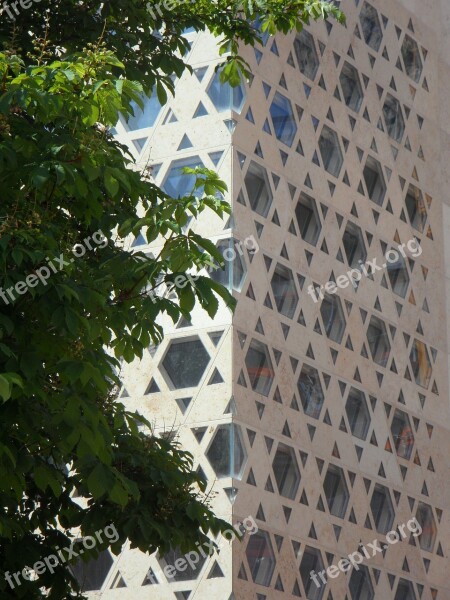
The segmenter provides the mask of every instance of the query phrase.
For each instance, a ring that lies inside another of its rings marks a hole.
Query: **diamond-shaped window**
[[[201,553],[196,554],[198,559],[196,565],[185,560],[185,555],[178,549],[171,549],[163,557],[158,557],[158,561],[169,582],[180,582],[194,580],[198,578],[200,574],[207,557]],[[175,564],[180,559],[184,562],[180,565],[184,568],[180,569],[176,568]],[[174,567],[171,569],[168,567]]]
[[[349,498],[348,490],[343,470],[335,465],[330,465],[326,474],[323,486],[328,506],[331,514],[340,518],[344,518]]]
[[[110,552],[107,549],[100,552],[97,558],[86,561],[79,559],[70,566],[70,570],[80,586],[82,592],[86,592],[100,590],[104,584],[113,562]]]
[[[386,192],[386,185],[382,169],[380,164],[377,160],[370,156],[368,156],[366,162],[363,172],[363,174],[369,197],[372,201],[381,206],[384,200]]]
[[[436,538],[437,532],[436,524],[431,506],[425,503],[419,502],[416,518],[422,528],[422,532],[418,538],[421,549],[427,551],[432,552]]]
[[[426,389],[428,388],[431,379],[432,369],[427,346],[421,341],[415,339],[410,354],[410,360],[416,384]]]
[[[356,112],[359,112],[363,98],[363,92],[358,73],[355,67],[354,67],[347,62],[345,62],[340,75],[340,81],[343,93],[343,97],[346,105]]]
[[[391,430],[397,454],[402,458],[409,459],[414,445],[414,436],[408,415],[404,412],[396,409],[391,426]]]
[[[246,550],[246,554],[252,578],[254,583],[267,587],[270,585],[276,562],[269,534],[260,529],[250,537]]]
[[[353,267],[360,263],[364,263],[367,257],[367,254],[361,230],[358,226],[348,221],[343,237],[343,243],[345,252],[349,266]]]
[[[215,281],[222,284],[229,289],[233,289],[239,291],[242,287],[246,272],[246,268],[245,263],[239,249],[239,241],[235,239],[231,238],[227,240],[222,240],[217,244],[217,248],[223,256],[225,264],[224,269],[211,267],[209,270],[210,277]]]
[[[124,124],[128,131],[133,131],[145,128],[153,127],[154,124],[162,108],[156,93],[156,89],[154,89],[150,96],[145,95],[141,95],[141,99],[144,105],[143,109],[140,108],[138,104],[134,101],[130,102],[135,116],[129,116],[128,121]]]
[[[240,427],[234,424],[225,424],[217,427],[212,440],[206,454],[207,457],[218,478],[231,477],[238,479],[241,477],[247,460],[247,454],[244,444]]]
[[[373,600],[374,596],[374,591],[367,566],[362,565],[357,569],[353,569],[349,584],[349,588],[352,600]]]
[[[324,168],[328,172],[333,176],[338,177],[343,164],[343,157],[337,134],[331,129],[328,126],[324,125],[319,140],[319,147]]]
[[[297,220],[301,236],[303,240],[315,246],[317,243],[320,232],[322,227],[315,200],[311,197],[304,193],[301,194],[295,210]]]
[[[404,579],[400,579],[398,583],[396,594],[394,600],[416,600],[416,596],[412,582]]]
[[[295,312],[299,299],[295,284],[293,275],[291,270],[281,264],[277,264],[271,280],[271,285],[274,296],[277,309],[281,314],[289,318],[292,318]]]
[[[261,216],[266,217],[269,211],[273,198],[273,196],[267,174],[266,169],[252,160],[246,174],[245,181],[246,189],[251,208]]]
[[[372,316],[370,322],[367,332],[367,337],[372,357],[374,361],[379,365],[385,367],[387,363],[391,349],[385,324],[378,317]]]
[[[337,343],[341,343],[345,328],[345,318],[340,299],[336,296],[333,296],[326,294],[322,302],[320,310],[324,325],[327,337]]]
[[[163,374],[173,389],[179,389],[193,387],[198,385],[209,363],[210,357],[201,340],[197,337],[191,338],[184,338],[171,341],[169,347],[161,364],[163,368]]]
[[[346,412],[352,434],[359,439],[365,440],[367,436],[368,430],[370,423],[370,416],[365,395],[362,391],[352,387],[350,390],[346,404]]]
[[[321,585],[316,576],[316,581],[318,581],[319,585],[313,581],[311,574],[318,574],[319,572],[323,572],[324,566],[323,560],[319,550],[310,546],[306,546],[303,553],[299,569],[307,600],[320,600],[322,599],[325,586]]]
[[[294,48],[300,71],[307,77],[312,80],[315,79],[319,65],[319,60],[315,45],[313,36],[307,31],[304,28],[296,37],[294,44]]]
[[[245,90],[242,81],[238,86],[233,87],[227,82],[222,84],[220,81],[220,71],[216,71],[207,90],[208,95],[218,112],[233,110],[238,113],[240,113],[243,107],[245,100]]]
[[[421,190],[410,184],[408,190],[405,200],[405,202],[411,226],[419,232],[423,232],[427,217],[427,213]]]
[[[290,147],[294,139],[297,129],[297,127],[290,100],[278,92],[274,96],[270,109],[270,113],[276,137],[279,140]]]
[[[262,29],[262,24],[260,16],[258,16],[253,23],[253,27],[257,30],[263,46],[266,46],[268,40],[270,36],[269,32],[267,30],[263,32]]]
[[[163,190],[169,195],[175,198],[185,196],[192,193],[196,178],[195,174],[187,174],[183,172],[184,167],[194,168],[199,166],[203,168],[203,164],[198,156],[194,156],[188,158],[175,161],[172,162],[162,185]],[[195,190],[194,194],[201,194],[202,190]]]
[[[360,15],[360,20],[365,41],[373,50],[378,51],[380,47],[383,35],[380,22],[377,11],[372,5],[367,2],[364,2]]]
[[[398,142],[401,143],[404,133],[405,127],[405,123],[401,107],[399,101],[390,94],[387,94],[383,108],[383,112],[388,135]]]
[[[373,493],[371,501],[371,509],[376,528],[379,533],[385,534],[391,529],[394,518],[394,510],[388,489],[384,486],[376,484]]]
[[[264,396],[268,396],[274,377],[274,372],[271,360],[267,346],[257,340],[252,340],[245,359],[247,369],[253,390],[258,393]]]
[[[318,372],[314,367],[304,364],[301,371],[297,384],[304,412],[309,416],[318,419],[324,402],[324,395]]]
[[[293,448],[281,443],[278,446],[272,465],[280,495],[294,500],[300,481],[300,473]]]
[[[409,35],[405,35],[401,50],[406,72],[408,76],[414,80],[417,83],[420,79],[423,67],[418,44]]]
[[[410,279],[404,259],[400,254],[395,262],[387,264],[387,269],[390,282],[393,292],[403,298],[405,297],[409,284]]]

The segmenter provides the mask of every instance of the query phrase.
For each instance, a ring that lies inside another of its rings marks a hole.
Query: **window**
[[[268,179],[266,170],[258,164],[252,161],[247,171],[245,178],[245,182],[247,193],[252,210],[264,217],[266,217],[269,211],[273,198],[272,193]]]
[[[273,292],[277,309],[281,314],[291,319],[293,318],[298,302],[298,294],[296,289],[292,272],[287,268],[280,264],[277,264],[271,282],[272,292]]]
[[[322,317],[327,337],[337,343],[341,343],[345,328],[345,320],[340,300],[337,296],[333,296],[326,294],[322,302],[320,310]]]
[[[404,119],[399,101],[390,94],[387,94],[383,108],[383,112],[387,129],[388,135],[399,143],[402,141],[405,127]]]
[[[356,437],[363,440],[366,439],[370,421],[370,416],[365,395],[363,392],[352,387],[350,390],[346,404],[346,412],[352,434]]]
[[[385,368],[390,354],[390,344],[387,333],[385,324],[381,320],[376,317],[372,316],[367,332],[367,337],[373,361]]]
[[[294,43],[294,48],[300,71],[307,77],[312,80],[315,79],[319,65],[319,61],[315,46],[314,40],[311,34],[304,29],[296,36]]]
[[[221,112],[233,110],[238,113],[240,113],[243,107],[245,100],[245,94],[242,82],[237,86],[233,87],[228,83],[221,84],[220,79],[220,71],[217,71],[214,75],[207,91],[209,97],[213,103],[217,111]]]
[[[164,192],[175,198],[182,197],[192,193],[200,195],[204,192],[200,189],[193,191],[194,183],[195,185],[196,176],[192,174],[187,174],[182,171],[186,167],[192,168],[204,166],[198,156],[194,156],[186,159],[179,160],[172,162],[162,185]]]
[[[330,464],[323,485],[328,506],[331,514],[340,518],[344,518],[348,502],[349,496],[344,474],[342,469]]]
[[[229,289],[240,291],[245,277],[246,269],[244,261],[241,254],[237,249],[239,246],[239,242],[231,237],[230,239],[221,241],[217,244],[217,248],[224,258],[225,263],[224,268],[208,268],[209,276],[215,281],[222,284]]]
[[[323,596],[324,586],[322,585],[317,586],[311,577],[311,571],[317,573],[323,571],[324,567],[322,557],[319,550],[306,545],[299,569],[307,600],[321,600]]]
[[[383,36],[380,23],[377,12],[374,7],[367,2],[364,2],[360,16],[360,20],[365,41],[373,50],[378,51],[380,47]]]
[[[297,130],[297,126],[293,115],[291,102],[284,96],[277,92],[275,95],[270,108],[270,114],[277,139],[290,147],[291,146]]]
[[[267,30],[263,32],[261,31],[262,27],[261,18],[258,16],[255,20],[253,24],[253,26],[258,32],[263,46],[266,46],[268,40],[270,36],[269,32]]]
[[[252,340],[245,360],[248,373],[253,390],[264,396],[268,396],[274,377],[274,373],[270,356],[266,345],[256,340]]]
[[[418,45],[409,35],[405,35],[401,51],[407,75],[417,83],[420,81],[423,66]]]
[[[315,200],[306,194],[302,193],[301,194],[295,210],[300,233],[303,240],[315,246],[317,242],[321,229],[321,224],[317,209]]]
[[[371,508],[373,517],[377,531],[381,533],[386,534],[391,528],[394,517],[394,513],[388,489],[384,486],[376,484],[371,501]]]
[[[154,124],[161,110],[161,105],[158,100],[155,89],[154,89],[150,96],[141,95],[141,99],[144,105],[143,111],[135,101],[130,102],[135,116],[129,116],[128,121],[125,125],[129,132],[144,128],[153,127]]]
[[[374,592],[373,587],[368,570],[366,566],[360,565],[359,570],[353,569],[349,584],[349,588],[352,600],[373,600],[374,596]]]
[[[290,499],[294,499],[300,482],[300,474],[296,459],[294,449],[284,444],[280,443],[278,446],[272,465],[280,495]]]
[[[427,348],[425,344],[418,340],[414,340],[410,355],[410,360],[416,384],[426,389],[428,388],[431,378],[432,370]]]
[[[324,169],[333,176],[338,177],[343,164],[343,158],[337,135],[332,129],[325,125],[322,130],[319,140],[319,147],[322,158]]]
[[[409,459],[414,445],[414,436],[411,427],[408,415],[404,412],[396,409],[391,426],[391,430],[397,455],[405,459]]]
[[[340,75],[340,81],[343,93],[344,103],[350,108],[356,112],[359,112],[363,98],[363,93],[359,78],[358,71],[351,65],[347,62],[345,62]]]
[[[365,262],[367,255],[361,229],[356,225],[348,221],[343,237],[343,243],[345,252],[349,266],[353,267]]]
[[[418,538],[422,550],[432,552],[437,534],[436,525],[431,506],[425,503],[419,502],[416,518],[422,528],[422,532]]]
[[[197,564],[191,566],[186,560],[185,563],[186,568],[180,569],[173,568],[172,570],[163,571],[169,582],[179,582],[193,580],[197,579],[207,558],[200,553],[198,553],[199,557]],[[172,549],[162,557],[158,558],[161,566],[162,570],[170,566],[174,567],[177,560],[184,559],[185,555],[178,549]],[[167,573],[174,574],[171,578]]]
[[[218,427],[217,428],[212,441],[206,453],[207,458],[218,477],[232,477],[240,480],[247,459],[247,455],[243,441],[240,427],[234,424],[225,424]]]
[[[86,592],[100,590],[104,583],[113,563],[113,560],[108,550],[103,550],[97,558],[85,562],[79,559],[69,567],[80,586],[82,592]]]
[[[405,202],[410,222],[412,227],[420,232],[423,232],[427,216],[426,209],[422,193],[419,189],[412,185],[410,185],[406,197]]]
[[[391,285],[393,292],[403,298],[405,297],[409,284],[410,279],[409,276],[404,259],[400,254],[398,260],[394,263],[388,263],[387,266],[388,274]]]
[[[370,200],[381,206],[384,200],[386,192],[386,185],[382,169],[380,163],[372,157],[368,156],[363,172],[363,174]]]
[[[205,371],[210,359],[209,355],[200,339],[196,337],[188,339],[185,338],[172,341],[161,364],[169,379],[168,383],[172,385],[174,389],[179,389],[193,387],[198,385]]]
[[[324,396],[319,376],[318,371],[314,368],[305,364],[302,368],[297,384],[304,412],[309,416],[318,419],[320,415],[324,400]]]
[[[396,593],[394,600],[416,600],[416,595],[413,586],[411,582],[404,579],[400,579],[398,585]]]
[[[268,533],[260,529],[259,531],[251,536],[247,545],[246,554],[252,577],[254,583],[268,587],[272,577],[275,565],[275,558],[270,538]]]

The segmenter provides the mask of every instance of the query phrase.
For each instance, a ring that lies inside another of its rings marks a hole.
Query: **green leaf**
[[[157,96],[161,106],[164,106],[167,102],[167,93],[164,87],[161,83],[162,82],[158,81],[156,87]]]
[[[118,194],[119,190],[119,184],[116,178],[112,175],[110,170],[108,168],[105,172],[104,176],[104,180],[105,186],[109,194],[113,197],[114,197]]]
[[[4,401],[8,401],[11,396],[11,385],[9,381],[4,375],[0,375],[0,397],[2,397]]]

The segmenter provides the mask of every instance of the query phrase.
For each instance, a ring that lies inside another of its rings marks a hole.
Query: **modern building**
[[[210,274],[233,289],[238,302],[234,316],[222,305],[214,321],[196,307],[191,323],[165,321],[165,342],[150,349],[143,360],[125,368],[122,401],[154,422],[157,433],[176,435],[210,483],[215,512],[234,524],[250,516],[259,528],[246,533],[242,542],[219,540],[220,553],[168,570],[180,557],[176,551],[160,559],[127,549],[117,558],[104,553],[85,585],[95,599],[270,600],[302,598],[312,600],[449,600],[450,504],[449,318],[450,289],[450,179],[448,166],[450,143],[450,4],[444,0],[341,0],[348,25],[318,21],[297,34],[264,39],[264,47],[242,49],[254,72],[251,80],[232,90],[218,82],[216,40],[208,34],[185,33],[192,44],[187,59],[195,71],[176,82],[176,96],[162,110],[154,97],[147,99],[145,110],[116,128],[119,139],[128,144],[140,166],[151,165],[154,180],[172,194],[185,194],[192,182],[180,173],[183,166],[202,164],[217,171],[227,183],[234,214],[226,223],[207,213],[188,225],[217,243],[226,258],[226,271]],[[359,551],[361,565],[340,561]],[[132,246],[154,253],[139,236]]]

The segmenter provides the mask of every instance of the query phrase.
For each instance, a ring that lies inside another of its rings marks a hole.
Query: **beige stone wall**
[[[158,433],[173,429],[201,467],[216,494],[212,503],[216,512],[234,524],[252,515],[259,527],[259,535],[245,535],[243,543],[222,544],[220,554],[206,561],[191,580],[169,583],[157,559],[126,549],[110,568],[95,598],[125,598],[255,600],[305,597],[328,600],[450,599],[447,579],[449,515],[449,325],[450,271],[448,169],[450,122],[448,111],[450,6],[443,0],[373,0],[382,34],[378,49],[365,42],[360,15],[365,0],[342,0],[348,27],[318,23],[307,28],[317,59],[315,73],[300,71],[293,35],[269,40],[260,55],[245,49],[255,77],[245,88],[245,101],[237,112],[217,111],[207,92],[218,60],[213,37],[191,34],[190,65],[207,71],[177,81],[177,96],[160,112],[152,126],[131,131],[119,123],[118,138],[131,146],[139,166],[154,165],[155,181],[163,185],[174,161],[197,155],[210,169],[223,150],[216,168],[229,186],[234,218],[229,224],[205,215],[191,227],[218,242],[232,236],[238,241],[257,240],[256,252],[242,251],[243,278],[235,291],[239,304],[233,318],[223,306],[213,321],[196,307],[191,326],[164,321],[167,335],[163,343],[138,362],[123,368],[123,402],[152,420]],[[392,514],[389,530],[409,522],[424,505],[432,517],[428,547],[409,537],[367,560],[358,592],[354,572],[341,573],[317,591],[300,575],[309,556],[319,557],[325,568],[375,540],[386,543],[371,506],[375,490],[385,490]],[[386,268],[338,291],[335,312],[325,314],[325,305],[312,299],[307,288],[335,279],[349,271],[349,234],[356,234],[362,259],[383,264],[385,251],[416,238],[422,247],[422,255],[405,257],[406,281],[404,288]],[[180,340],[202,342],[203,362],[198,386],[175,388],[163,365],[173,343]],[[236,477],[218,477],[210,458],[220,426],[234,423]],[[399,103],[405,129],[396,141],[390,134],[383,109],[388,93]],[[401,51],[406,35],[417,43],[422,67],[416,81],[406,73]],[[353,96],[345,98],[341,77],[344,63],[356,70],[361,90],[360,107]],[[380,205],[369,198],[371,180],[363,174],[366,164],[381,171],[386,191]],[[329,470],[346,491],[343,503],[330,504],[324,486]],[[425,378],[425,347],[431,371],[428,381],[415,382],[411,353],[415,339],[419,344],[420,374]],[[341,156],[330,157],[329,171],[325,169],[324,129],[335,133]],[[292,108],[291,129],[269,114],[274,100]],[[386,327],[375,361],[371,358],[369,323]],[[421,192],[422,204],[409,214],[406,197],[410,185]],[[305,217],[297,204],[312,207],[318,230],[303,229]],[[269,195],[257,207],[258,181]],[[142,585],[150,567],[159,583]],[[304,397],[317,387],[317,376],[323,396]],[[200,100],[208,114],[194,119]],[[217,368],[223,382],[208,385]],[[396,415],[407,420],[399,430],[393,421]],[[178,150],[185,134],[192,145]],[[364,408],[356,420],[354,401]],[[152,380],[160,392],[148,392]],[[231,135],[229,119],[237,121]],[[342,161],[339,172],[328,172]]]
[[[419,502],[430,506],[437,529],[431,552],[403,541],[365,562],[375,598],[399,599],[406,580],[413,583],[408,598],[450,598],[446,572],[449,548],[446,534],[449,524],[448,431],[449,427],[447,303],[448,221],[447,197],[449,53],[446,49],[449,7],[444,3],[375,2],[383,35],[377,52],[354,32],[357,25],[362,36],[359,12],[364,2],[341,2],[348,19],[346,29],[335,25],[328,31],[324,23],[309,26],[320,64],[313,81],[299,72],[291,36],[276,40],[279,57],[267,45],[259,65],[251,52],[249,56],[255,76],[248,99],[256,121],[254,126],[240,119],[233,141],[235,149],[248,157],[243,172],[252,158],[280,178],[267,219],[236,203],[236,221],[245,235],[255,230],[255,221],[265,225],[258,241],[262,249],[249,268],[247,285],[252,286],[255,300],[246,297],[244,288],[233,322],[235,330],[267,343],[274,364],[272,387],[267,399],[249,390],[250,380],[245,388],[235,383],[236,421],[256,434],[234,508],[237,515],[260,513],[259,526],[270,534],[272,551],[265,548],[263,560],[275,560],[270,586],[254,586],[251,575],[258,577],[258,568],[252,563],[254,551],[238,546],[233,554],[235,598],[262,598],[305,597],[299,569],[306,547],[320,549],[325,568],[377,538],[382,543],[384,535],[377,531],[370,505],[375,484],[388,489],[394,514],[392,529],[415,517]],[[384,242],[389,249],[416,236],[424,252],[410,266],[408,288],[404,299],[393,293],[386,271],[378,271],[372,279],[363,278],[356,292],[351,285],[338,291],[346,324],[341,344],[327,338],[319,303],[315,304],[307,293],[309,283],[322,284],[348,271],[342,237],[349,221],[360,228],[369,259],[383,265]],[[292,269],[300,299],[292,319],[286,318],[267,305],[266,298],[276,262]],[[290,148],[262,131],[275,91],[290,99],[298,130]],[[272,466],[278,443],[292,447],[302,479],[292,499],[280,496]],[[303,363],[315,367],[329,382],[322,378],[324,402],[318,419],[304,414],[297,385]],[[302,191],[315,199],[322,228],[316,246],[302,240],[294,210]],[[324,493],[324,482],[329,463],[343,469],[349,499],[343,518],[331,514]],[[362,356],[367,345],[367,327],[372,315],[385,322],[390,349],[385,368]],[[351,386],[365,393],[371,422],[364,441],[351,434],[346,407]],[[337,133],[344,162],[337,178],[324,171],[318,146],[323,124]],[[357,68],[364,96],[358,113],[335,97],[336,86],[343,97],[339,78],[344,61]],[[426,343],[433,372],[427,389],[407,379],[413,339]],[[406,33],[427,51],[418,83],[396,66]],[[387,188],[382,207],[368,199],[363,172],[368,155],[380,162]],[[414,438],[409,459],[397,456],[391,427],[395,409],[407,413]],[[406,128],[400,143],[387,135],[383,107],[387,92],[399,100]],[[427,210],[422,233],[411,226],[404,200],[410,184],[421,190]],[[351,598],[350,572],[329,580],[316,597]],[[233,356],[237,371],[244,365],[247,346],[242,349],[236,339]],[[234,179],[236,197],[244,183],[239,171]],[[259,141],[264,158],[255,157],[254,150]],[[257,486],[245,482],[251,469]],[[266,100],[262,82],[272,86]],[[306,277],[300,293],[297,275]],[[304,110],[299,121],[295,104]],[[300,138],[303,155],[295,151]],[[312,164],[315,151],[321,165]],[[293,219],[296,235],[288,232]],[[258,402],[264,406],[262,417],[258,413]],[[285,166],[279,151],[288,154]],[[287,64],[291,51],[295,67]],[[272,349],[281,355],[277,365]],[[259,323],[265,334],[254,332]],[[288,184],[297,188],[293,198]],[[336,258],[340,249],[345,261]],[[266,257],[273,259],[269,270]]]

